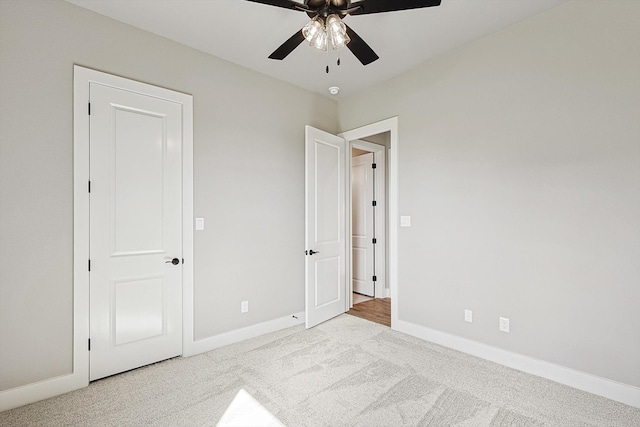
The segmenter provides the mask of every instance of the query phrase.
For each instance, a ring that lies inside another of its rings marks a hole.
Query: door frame
[[[388,286],[391,298],[391,326],[392,330],[398,319],[398,232],[398,157],[399,148],[398,125],[398,117],[397,116],[344,132],[338,135],[346,140],[350,147],[352,141],[363,139],[375,135],[390,132],[390,141],[387,160],[388,168],[388,178],[387,185],[388,197],[387,201],[388,207],[388,216],[387,220],[388,230],[387,252],[388,256],[387,270]],[[346,166],[349,195],[351,186],[350,173],[351,163],[349,159]],[[352,282],[351,269],[347,267],[347,284]],[[351,252],[346,250],[347,266],[351,266]],[[347,221],[347,238],[351,237],[351,221]],[[345,295],[345,300],[350,303],[352,295]],[[350,286],[346,286],[349,292],[351,290]],[[351,215],[350,208],[347,214]],[[345,307],[346,312],[350,307]]]
[[[76,388],[87,386],[89,382],[89,358],[88,343],[90,327],[89,308],[89,274],[88,270],[90,225],[89,220],[89,197],[88,184],[90,176],[89,171],[89,117],[88,108],[90,83],[96,83],[159,98],[182,105],[182,226],[182,252],[184,259],[182,282],[183,294],[182,317],[182,356],[185,357],[196,353],[193,347],[193,276],[194,269],[193,216],[193,97],[190,95],[113,75],[83,67],[74,64],[73,144],[74,148],[74,258],[73,291],[73,356],[72,375],[75,379]]]
[[[387,286],[387,254],[388,250],[387,245],[386,231],[387,227],[387,202],[386,189],[387,185],[386,166],[387,149],[384,145],[361,140],[350,141],[348,148],[350,152],[355,148],[374,154],[374,161],[377,165],[375,170],[377,174],[376,177],[373,198],[377,203],[376,208],[378,208],[375,215],[375,234],[377,240],[375,254],[376,275],[378,279],[374,284],[374,294],[375,298],[382,298],[390,296]],[[347,220],[353,222],[353,207],[352,203],[353,195],[353,184],[350,182],[348,199],[352,202],[349,205],[349,212],[347,216]],[[350,297],[353,298],[353,280],[346,285],[351,288]],[[353,251],[353,242],[351,239],[346,251]],[[353,165],[353,157],[349,156],[349,161],[352,169]],[[351,274],[353,270],[353,258],[349,266]],[[353,302],[351,299],[349,307],[353,307]],[[376,248],[382,248],[381,252]]]

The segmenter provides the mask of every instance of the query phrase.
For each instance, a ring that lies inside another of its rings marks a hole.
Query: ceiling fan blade
[[[364,40],[347,25],[345,24],[347,33],[351,40],[347,45],[347,46],[351,51],[360,61],[363,65],[367,65],[372,62],[376,61],[379,57]]]
[[[270,59],[283,60],[287,56],[299,45],[305,40],[304,36],[302,34],[302,30],[300,30],[291,37],[286,41],[269,56]]]
[[[350,13],[350,15],[355,15],[370,14],[386,12],[397,11],[429,7],[438,6],[441,4],[441,0],[361,0],[349,4],[349,7],[358,7],[360,8]]]
[[[310,8],[304,4],[291,0],[246,0],[252,2],[284,8],[302,11],[306,11]]]

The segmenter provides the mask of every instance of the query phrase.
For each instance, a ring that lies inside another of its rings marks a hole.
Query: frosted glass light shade
[[[327,34],[323,27],[323,29],[314,36],[310,42],[310,45],[318,49],[325,51],[327,50],[327,42],[328,38]]]
[[[326,21],[326,25],[329,30],[334,32],[339,31],[346,31],[345,28],[344,24],[336,14],[332,14],[327,17]]]
[[[346,26],[342,21],[336,14],[332,14],[327,17],[326,22],[326,28],[334,50],[338,49],[343,47],[351,41],[349,37],[346,32]]]
[[[302,33],[306,40],[311,43],[312,41],[319,33],[324,32],[324,26],[321,20],[317,17],[315,17],[306,24],[302,29]]]

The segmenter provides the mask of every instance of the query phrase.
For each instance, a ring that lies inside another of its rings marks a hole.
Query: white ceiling
[[[335,66],[335,51],[329,51],[330,74],[326,74],[327,54],[302,43],[283,62],[266,58],[288,38],[301,29],[309,19],[305,13],[241,0],[66,0],[69,2],[211,54],[226,60],[329,97],[328,86],[338,86],[342,91],[335,98],[356,93],[402,73],[438,55],[515,24],[563,3],[568,0],[442,0],[441,6],[428,8],[386,13],[346,17],[345,22],[372,47],[381,58],[365,67],[346,49],[341,50],[341,66]]]

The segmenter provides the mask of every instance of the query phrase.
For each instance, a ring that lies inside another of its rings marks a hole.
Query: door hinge
[[[372,163],[372,169],[376,169],[377,167],[376,163]]]
[[[372,206],[375,206],[373,207],[377,206],[377,202],[375,200],[373,201],[372,202]]]
[[[89,101],[88,106],[88,115],[91,115],[91,104]]]
[[[89,258],[88,263],[88,271],[91,271],[91,261]]]
[[[377,244],[377,239],[375,238],[372,239],[372,244]]]
[[[91,193],[91,181],[88,181],[88,192]]]
[[[377,276],[374,275],[372,278],[373,282],[376,282],[377,280]]]
[[[91,341],[92,340],[88,339],[88,351],[91,351]]]

